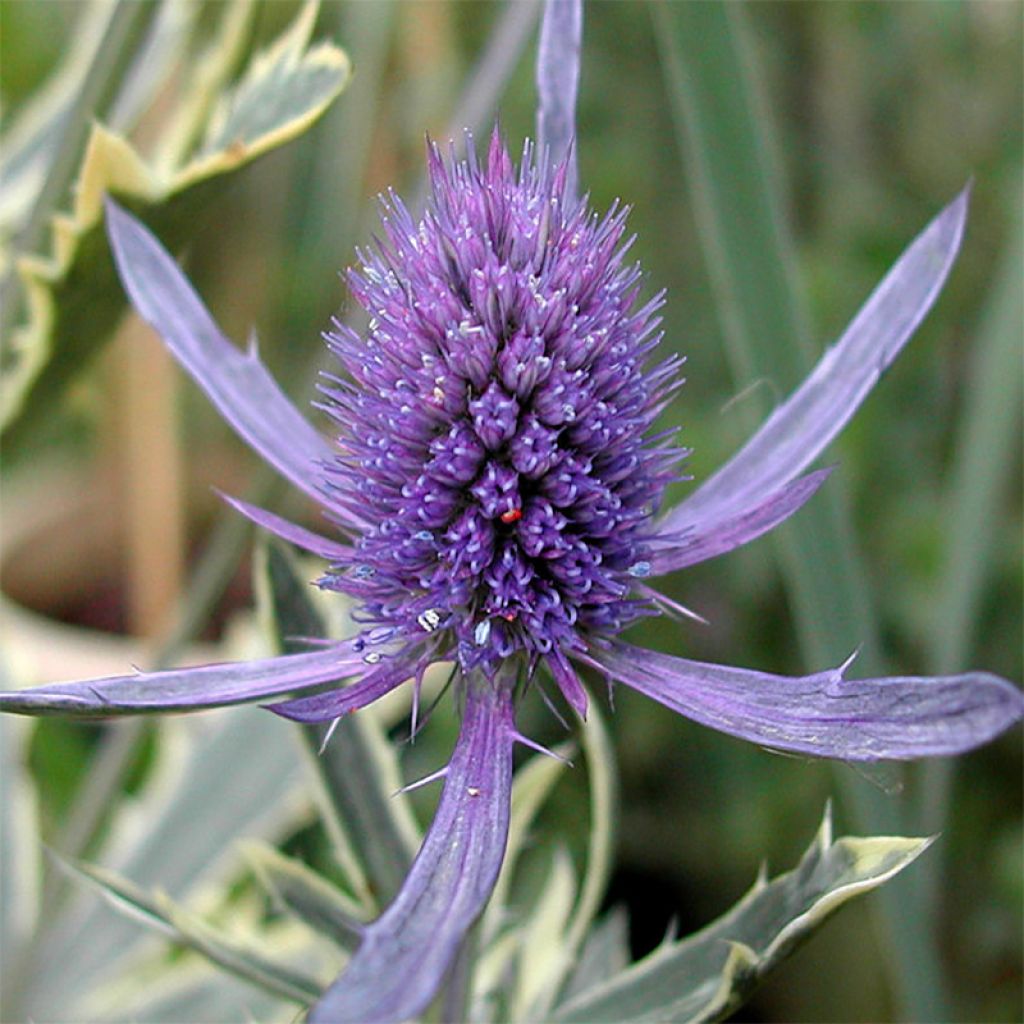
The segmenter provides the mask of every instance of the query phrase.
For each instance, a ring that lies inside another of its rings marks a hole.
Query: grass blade
[[[930,668],[938,673],[967,664],[978,616],[977,611],[998,536],[1000,503],[1012,474],[1012,464],[1019,439],[1022,390],[1020,343],[1024,321],[1020,283],[1024,276],[1024,240],[1019,209],[1010,212],[1016,218],[977,333],[977,341],[957,437],[946,511],[947,528],[943,548],[948,554],[938,592],[940,596],[931,639]],[[945,825],[955,765],[950,759],[924,764],[918,815],[921,829],[938,833]],[[940,890],[944,858],[940,848],[926,866],[921,885],[936,899]],[[1010,194],[1020,195],[1020,186]]]

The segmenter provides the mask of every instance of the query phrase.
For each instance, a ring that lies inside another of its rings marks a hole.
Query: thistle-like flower
[[[740,547],[784,521],[812,497],[831,471],[804,472],[842,428],[933,304],[959,247],[968,201],[962,194],[912,243],[835,346],[735,457],[676,507],[661,511],[663,492],[685,456],[671,435],[650,434],[658,413],[681,384],[679,358],[657,359],[660,295],[643,302],[640,270],[626,259],[625,208],[598,215],[573,193],[571,163],[526,144],[517,170],[496,130],[482,164],[470,144],[463,161],[427,147],[432,196],[422,217],[414,217],[393,193],[383,199],[383,240],[348,273],[349,290],[370,316],[365,334],[337,323],[327,338],[343,372],[323,379],[323,407],[336,423],[334,444],[323,439],[285,398],[252,351],[243,354],[224,338],[181,272],[146,229],[111,201],[106,220],[118,268],[133,302],[242,437],[324,510],[335,536],[312,532],[238,500],[232,504],[263,527],[327,561],[319,586],[354,598],[361,629],[352,639],[263,661],[139,674],[0,694],[0,709],[23,713],[91,716],[189,710],[257,700],[302,723],[337,720],[443,661],[455,662],[463,721],[436,816],[400,895],[366,931],[360,950],[311,1014],[311,1021],[402,1020],[426,1006],[495,883],[507,836],[513,745],[527,740],[515,728],[515,710],[538,673],[548,672],[568,704],[585,716],[588,698],[578,673],[584,666],[712,727],[773,748],[849,760],[903,759],[956,753],[984,743],[1024,716],[1022,694],[1007,681],[982,673],[936,678],[844,679],[845,666],[797,678],[695,662],[631,646],[619,634],[640,615],[680,609],[653,589],[652,579]]]
[[[677,358],[646,366],[656,342],[660,296],[637,309],[639,267],[624,263],[624,209],[614,209],[601,219],[565,193],[565,163],[553,171],[526,146],[517,174],[496,130],[485,165],[479,167],[471,146],[467,160],[444,162],[435,144],[428,147],[433,202],[420,224],[393,193],[384,202],[385,241],[348,274],[349,289],[371,317],[365,336],[339,324],[328,340],[347,373],[326,385],[327,408],[339,426],[341,454],[324,467],[325,489],[350,528],[353,514],[365,522],[350,550],[340,553],[320,585],[357,598],[375,646],[363,657],[382,661],[378,673],[393,675],[389,662],[404,662],[403,672],[437,657],[457,661],[463,679],[494,679],[511,658],[529,678],[543,659],[570,704],[585,714],[585,694],[569,662],[599,638],[612,637],[652,603],[635,593],[636,578],[650,575],[655,510],[680,454],[667,439],[646,437],[657,412],[679,383]]]
[[[588,666],[714,728],[778,749],[852,760],[950,755],[986,742],[1024,715],[1021,693],[1007,681],[982,673],[940,678],[843,679],[846,666],[798,678],[699,663],[630,646],[618,634],[638,616],[673,606],[650,585],[653,578],[727,552],[763,534],[806,503],[830,471],[801,474],[846,422],[933,302],[959,245],[968,199],[962,194],[911,245],[834,348],[738,454],[680,505],[655,516],[685,451],[649,428],[680,382],[678,358],[656,360],[661,295],[640,304],[640,270],[626,261],[625,209],[598,216],[566,190],[567,161],[553,166],[527,142],[517,171],[496,130],[484,165],[470,149],[462,162],[427,147],[432,196],[423,217],[416,220],[393,193],[383,200],[384,239],[348,274],[349,289],[371,318],[365,335],[337,323],[327,340],[345,372],[323,381],[324,407],[337,424],[336,446],[323,440],[279,391],[252,351],[243,355],[223,337],[172,260],[143,226],[110,202],[107,224],[118,267],[133,302],[245,440],[324,508],[340,537],[319,535],[237,500],[234,506],[265,528],[329,561],[319,586],[354,597],[363,629],[350,640],[265,661],[149,673],[0,694],[0,709],[32,714],[104,715],[184,710],[279,698],[271,710],[304,723],[335,720],[423,673],[435,661],[455,661],[464,719],[434,823],[405,885],[311,1017],[315,1021],[398,1020],[418,1012],[430,1000],[466,930],[485,904],[501,863],[507,831],[513,745],[526,739],[515,729],[514,712],[538,672],[547,669],[570,706],[585,716],[588,700],[577,667]]]

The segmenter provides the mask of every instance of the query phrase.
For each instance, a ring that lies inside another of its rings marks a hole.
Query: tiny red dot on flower
[[[502,613],[502,618],[509,622],[515,621],[517,617],[517,612],[513,610],[510,610]]]
[[[501,514],[500,519],[504,524],[511,524],[521,519],[523,514],[521,508],[512,508]]]

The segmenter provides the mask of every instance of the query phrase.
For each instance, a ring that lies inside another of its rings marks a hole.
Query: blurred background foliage
[[[1023,8],[1011,0],[924,3],[764,2],[740,11],[751,85],[774,157],[814,353],[835,337],[906,243],[972,177],[975,193],[965,246],[936,310],[832,452],[852,511],[854,550],[866,579],[884,663],[904,675],[976,666],[1021,679],[1021,143]],[[35,643],[40,620],[18,618],[17,608],[84,628],[134,636],[130,656],[144,662],[194,637],[228,651],[248,604],[248,532],[208,498],[212,484],[316,523],[314,512],[275,486],[143,328],[129,323],[26,444],[3,459],[7,661],[26,679],[124,670],[124,649],[97,663],[81,632]],[[929,880],[930,918],[948,1020],[1018,1020],[1022,995],[1022,752],[1019,732],[957,761],[952,770],[868,773],[776,756],[700,728],[623,689],[616,694],[613,729],[621,777],[618,859],[607,904],[628,904],[634,955],[651,950],[672,922],[684,934],[721,912],[748,887],[762,859],[779,868],[799,857],[829,795],[844,791],[842,772],[884,803],[907,803],[908,829],[943,832],[916,868]],[[188,271],[227,333],[241,341],[255,324],[266,362],[293,395],[306,397],[323,352],[318,333],[349,303],[337,274],[374,232],[373,194],[390,186],[410,198],[422,188],[424,133],[446,138],[502,4],[367,1],[323,4],[313,37],[332,39],[348,52],[356,74],[350,87],[311,131],[238,175],[217,204],[189,225]],[[731,368],[667,91],[662,14],[654,3],[607,0],[587,6],[578,139],[581,179],[599,210],[618,197],[628,202],[649,292],[668,288],[664,348],[686,354],[688,383],[667,418],[694,450],[689,469],[700,480],[741,442],[748,414],[781,397],[790,382],[766,376],[737,381]],[[791,673],[806,668],[777,546],[766,540],[674,578],[670,592],[711,621],[709,627],[658,620],[636,628],[638,642],[696,657]],[[763,988],[740,1019],[867,1021],[910,1017],[875,898],[847,910]],[[8,120],[70,45],[79,4],[8,0],[0,6],[0,86]],[[60,848],[84,778],[112,748],[111,729],[45,722],[34,727],[31,762],[41,789],[41,835]],[[497,111],[513,151],[533,129],[532,39],[516,63]],[[583,779],[569,778],[541,817],[583,847],[587,825]],[[450,711],[442,710],[404,761],[410,779],[435,768],[454,735]],[[154,731],[138,728],[122,749],[113,787],[131,791],[146,777]],[[294,19],[297,4],[259,3],[248,46],[266,45]],[[312,824],[283,835],[287,851],[322,860],[323,836]],[[525,731],[557,743],[560,731],[537,701]],[[839,803],[841,831],[858,830],[852,807]]]

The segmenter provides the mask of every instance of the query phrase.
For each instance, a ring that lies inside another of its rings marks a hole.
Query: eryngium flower
[[[323,537],[237,500],[235,506],[266,528],[329,561],[320,586],[355,597],[364,628],[352,639],[268,660],[46,686],[0,696],[0,708],[22,713],[96,715],[182,710],[278,698],[274,711],[302,722],[329,721],[364,706],[439,660],[456,661],[463,720],[433,825],[398,897],[366,931],[361,948],[310,1015],[312,1021],[402,1020],[424,1009],[494,885],[506,844],[512,768],[515,708],[543,664],[570,705],[583,715],[588,701],[576,667],[586,665],[700,722],[769,747],[853,760],[951,755],[988,741],[1024,715],[1020,691],[988,673],[846,681],[844,666],[797,678],[694,662],[628,645],[618,633],[639,615],[674,606],[650,586],[650,578],[732,551],[786,519],[813,495],[830,471],[803,472],[844,426],[930,308],[959,249],[968,198],[962,194],[911,244],[834,347],[732,460],[677,506],[655,515],[683,452],[649,428],[679,383],[677,359],[655,360],[660,296],[640,305],[640,273],[625,260],[623,209],[598,217],[566,191],[566,163],[552,168],[527,146],[517,172],[495,133],[485,165],[428,154],[433,197],[419,221],[391,194],[384,202],[384,239],[349,275],[349,288],[371,317],[365,335],[338,324],[328,340],[346,373],[325,380],[323,406],[337,423],[336,444],[326,442],[284,397],[251,350],[244,355],[224,338],[177,267],[146,229],[111,202],[107,222],[119,271],[134,303],[244,439],[323,508],[342,538]]]
[[[340,454],[326,468],[327,487],[367,522],[353,547],[320,582],[361,601],[361,618],[382,628],[372,635],[458,661],[464,676],[478,669],[488,679],[510,658],[523,655],[530,673],[543,657],[569,702],[583,713],[586,701],[567,658],[588,648],[593,637],[612,637],[651,604],[634,593],[635,579],[649,574],[654,515],[680,454],[666,438],[646,436],[659,410],[679,382],[676,357],[648,366],[656,342],[660,296],[638,308],[640,269],[625,263],[624,210],[617,207],[601,218],[565,195],[564,164],[553,174],[526,149],[517,174],[496,132],[485,168],[479,167],[471,147],[466,161],[444,163],[435,145],[428,150],[433,202],[419,224],[392,193],[384,202],[384,241],[347,275],[350,290],[371,318],[365,335],[339,324],[328,341],[347,373],[323,389],[339,429]]]

